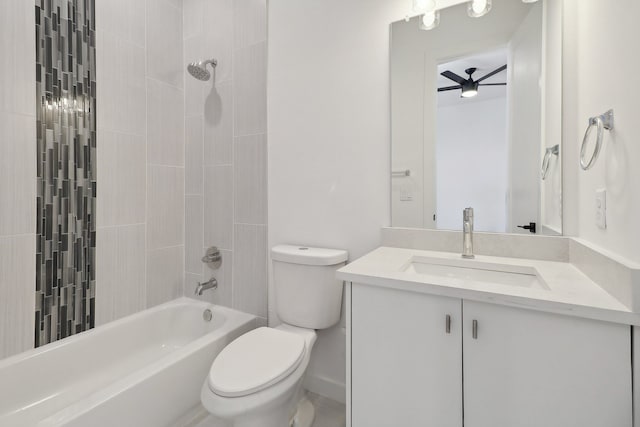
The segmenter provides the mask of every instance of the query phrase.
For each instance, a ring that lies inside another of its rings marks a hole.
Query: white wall
[[[270,0],[269,5],[268,118],[269,136],[269,247],[283,242],[348,249],[352,260],[376,247],[380,241],[380,227],[389,224],[389,168],[389,23],[403,17],[409,6],[407,0],[329,0],[320,2],[312,0]],[[320,333],[309,372],[314,390],[344,399],[345,363],[345,337],[340,327]],[[276,323],[275,308],[270,304],[270,322]]]
[[[638,140],[638,119],[640,112],[637,93],[630,81],[640,68],[640,56],[635,53],[635,42],[640,39],[640,28],[636,22],[640,12],[640,2],[633,0],[618,0],[614,2],[603,2],[596,0],[565,0],[565,30],[563,94],[564,143],[565,226],[566,234],[576,235],[596,245],[634,261],[640,261],[640,228],[637,223],[640,216],[640,192],[637,187],[640,182],[640,144]],[[606,132],[599,160],[591,170],[584,172],[578,166],[580,145],[589,117],[603,113],[611,107],[615,112],[615,130]],[[607,230],[601,230],[595,226],[595,189],[607,188]]]
[[[507,161],[507,104],[506,97],[449,106],[438,107],[436,126],[437,130],[436,161],[437,177],[436,182],[437,192],[437,229],[461,230],[462,212],[465,207],[472,206],[475,212],[474,225],[476,229],[485,231],[504,232],[506,225]]]

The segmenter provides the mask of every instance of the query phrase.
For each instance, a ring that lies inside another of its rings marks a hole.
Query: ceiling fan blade
[[[458,85],[457,86],[453,86],[438,88],[437,91],[440,92],[444,91],[457,90],[462,88],[462,86]]]
[[[507,69],[507,65],[505,64],[506,65],[502,66],[495,70],[476,80],[476,82],[480,82],[498,73]]]
[[[452,80],[461,85],[467,81],[468,80],[454,73],[449,70],[446,71],[442,72],[441,75],[451,80]]]
[[[486,84],[479,84],[479,86],[503,86],[508,84],[506,83],[490,83]]]

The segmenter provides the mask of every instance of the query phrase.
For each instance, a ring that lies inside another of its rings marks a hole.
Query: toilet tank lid
[[[297,264],[321,266],[326,266],[340,264],[347,261],[348,257],[348,251],[337,249],[319,248],[297,245],[276,245],[271,250],[271,256],[272,260]]]

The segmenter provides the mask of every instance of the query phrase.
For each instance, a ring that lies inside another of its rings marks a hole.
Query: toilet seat
[[[253,330],[241,336],[225,347],[216,358],[211,367],[208,378],[208,386],[215,394],[226,397],[239,397],[255,393],[277,383],[294,372],[304,358],[305,350],[305,339],[299,335],[289,332],[272,328],[262,327]]]

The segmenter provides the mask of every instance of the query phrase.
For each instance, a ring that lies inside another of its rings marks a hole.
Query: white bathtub
[[[238,336],[256,327],[255,316],[185,298],[181,298],[52,344],[17,355],[0,361],[0,426],[28,426],[107,427],[118,426],[155,427],[170,426],[185,413],[199,405],[200,388],[214,358],[227,344]],[[203,311],[208,308],[213,312],[213,319],[207,323],[203,318]]]

